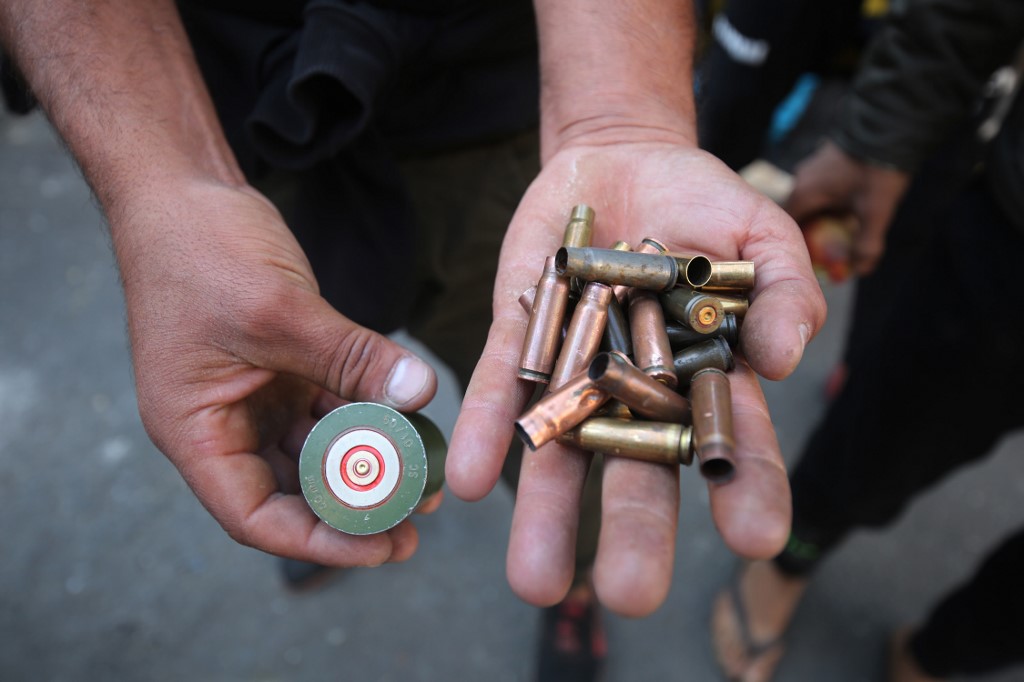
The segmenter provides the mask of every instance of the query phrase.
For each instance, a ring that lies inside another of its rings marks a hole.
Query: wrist
[[[874,144],[863,140],[843,129],[836,129],[830,133],[828,139],[831,144],[854,162],[866,168],[870,167],[895,171],[907,174],[912,173],[917,164],[911,156],[890,145],[884,145]]]
[[[130,146],[122,151],[108,146],[103,155],[90,157],[92,166],[83,170],[115,235],[127,225],[137,224],[146,215],[163,207],[168,213],[177,212],[175,205],[185,205],[193,196],[221,190],[240,190],[251,189],[240,172],[234,174],[228,167],[220,168],[216,162],[205,159],[189,158],[185,150],[170,145],[165,148]]]
[[[692,83],[693,18],[687,3],[645,0],[624,3],[619,0],[538,0],[537,9],[541,51],[541,113],[542,161],[568,147],[640,142],[665,142],[696,146],[696,130]]]
[[[586,108],[568,109],[557,104],[558,98],[542,99],[541,150],[543,161],[565,149],[588,146],[603,146],[627,143],[666,143],[692,147],[697,147],[695,123],[691,108],[672,109],[655,102],[647,106],[635,100],[624,106],[615,105],[614,98],[604,98],[607,103],[591,102]]]

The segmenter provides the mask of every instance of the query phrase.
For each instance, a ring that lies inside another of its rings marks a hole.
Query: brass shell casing
[[[612,296],[611,287],[597,282],[589,282],[583,290],[581,298],[574,311],[561,348],[550,377],[549,390],[554,391],[569,381],[572,377],[584,371],[599,350],[608,316],[608,306]]]
[[[636,247],[635,251],[639,253],[656,254],[666,254],[668,250],[667,246],[659,240],[649,237],[647,237],[642,240],[641,244]]]
[[[550,379],[552,370],[555,365],[562,338],[562,329],[569,296],[569,280],[556,272],[554,258],[550,257],[546,259],[543,273],[538,283],[528,327],[525,336],[523,349],[520,358],[518,375],[522,378],[540,383],[547,383]]]
[[[646,421],[631,421],[602,417],[592,417],[559,437],[559,441],[573,444],[585,450],[616,456],[673,466],[692,464],[692,428],[681,424]]]
[[[632,412],[640,416],[657,421],[679,423],[688,423],[690,418],[690,405],[687,399],[633,366],[624,355],[612,353],[601,353],[596,356],[589,366],[588,375],[596,386],[629,407]]]
[[[701,290],[711,292],[738,292],[749,291],[755,287],[755,269],[753,261],[712,261],[711,266],[711,271],[707,282],[700,286]]]
[[[691,381],[690,397],[693,414],[693,438],[696,455],[700,463],[700,471],[705,478],[714,483],[726,483],[735,476],[735,440],[733,426],[730,385],[728,377],[719,369],[710,368],[701,370],[694,375]]]
[[[711,334],[718,330],[724,319],[725,311],[718,297],[703,293],[687,288],[676,288],[669,292],[661,294],[660,299],[666,314],[670,317],[689,326],[695,331],[705,334]]]
[[[673,364],[680,387],[689,385],[694,375],[702,369],[713,368],[727,372],[732,370],[735,366],[733,353],[727,341],[722,336],[717,336],[686,348],[673,355]]]
[[[709,335],[694,330],[687,325],[674,321],[666,322],[665,329],[671,348],[676,351],[708,340]],[[739,340],[739,326],[735,315],[727,313],[720,327],[714,334],[722,337],[733,347],[737,347]]]
[[[611,285],[622,285],[658,291],[666,291],[674,288],[679,273],[678,264],[674,258],[666,255],[619,251],[608,249],[563,247],[556,254],[556,268],[560,274],[575,277],[588,281],[596,281]]]
[[[565,227],[562,246],[570,247],[589,247],[592,242],[593,223],[595,218],[595,212],[587,204],[578,204],[572,210],[569,221]]]
[[[725,296],[714,294],[721,304],[723,311],[727,314],[732,314],[739,318],[744,317],[749,308],[749,300],[744,297]]]
[[[655,293],[639,289],[631,289],[630,294],[629,316],[635,363],[640,370],[673,389],[677,386],[676,374],[672,366],[672,353],[665,327],[664,312]]]
[[[664,244],[657,240],[648,237],[643,239],[639,245],[633,251],[644,254],[658,255],[667,253],[668,249]],[[631,287],[624,285],[614,285],[613,289],[617,298],[621,304],[625,305],[628,298],[628,293]],[[629,251],[629,248],[618,248],[618,245],[624,242],[617,242],[612,248],[618,250]]]
[[[581,373],[558,390],[548,393],[519,417],[515,423],[515,432],[531,450],[535,450],[572,428],[589,416],[609,400],[610,396],[594,384],[585,373]]]
[[[595,217],[593,209],[583,203],[573,207],[569,221],[564,230],[562,246],[581,247],[589,247],[592,243],[593,224]],[[586,283],[584,280],[573,276],[570,280],[571,290],[576,293],[581,292]]]
[[[674,253],[669,253],[676,259],[679,270],[679,283],[685,283],[694,288],[700,287],[707,283],[710,279],[712,274],[712,261],[705,256],[701,255],[686,255]]]
[[[618,400],[612,399],[607,402],[598,410],[593,414],[596,416],[627,420],[632,420],[634,417],[628,406]]]
[[[613,294],[620,305],[624,305],[626,303],[628,292],[630,287],[626,285],[613,285]],[[612,250],[621,251],[632,251],[631,246],[626,242],[621,240],[614,243],[611,248]]]

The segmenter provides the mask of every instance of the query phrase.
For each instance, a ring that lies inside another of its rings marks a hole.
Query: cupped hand
[[[783,206],[798,223],[822,213],[853,213],[857,225],[851,249],[851,267],[858,275],[865,276],[873,270],[884,252],[887,232],[896,210],[909,185],[910,175],[905,172],[859,160],[849,155],[833,142],[825,142],[819,149],[798,165],[795,174],[793,191]]]
[[[307,260],[275,208],[253,189],[193,181],[173,184],[173,190],[144,191],[111,215],[111,227],[124,285],[140,412],[151,439],[179,470],[201,502],[236,541],[278,555],[334,566],[371,565],[408,558],[418,544],[415,530],[406,522],[379,536],[347,536],[318,521],[299,491],[296,461],[306,435],[319,417],[347,400],[368,400],[412,412],[428,403],[437,387],[433,370],[407,350],[343,317],[321,298]]]
[[[596,210],[592,245],[606,248],[619,239],[635,245],[648,235],[664,242],[674,251],[702,253],[719,260],[754,260],[757,282],[743,326],[741,346],[751,369],[771,379],[782,379],[796,367],[806,344],[825,320],[825,303],[813,274],[800,232],[790,218],[710,155],[673,141],[567,147],[552,156],[521,202],[504,242],[494,296],[494,319],[485,350],[470,383],[451,442],[447,470],[448,485],[458,497],[477,500],[492,489],[513,436],[513,423],[523,410],[535,386],[517,378],[517,366],[528,319],[516,298],[538,280],[545,257],[557,252],[571,207],[584,202]],[[664,601],[671,578],[678,509],[678,472],[646,463],[612,460],[605,473],[601,538],[594,573],[597,594],[612,610],[629,615],[648,614]],[[568,590],[573,574],[573,553],[580,498],[589,455],[551,443],[524,457],[509,548],[508,575],[514,590],[528,602],[540,605],[557,603]],[[768,557],[780,550],[788,533],[791,509],[788,482],[770,418],[754,372],[742,361],[731,377],[736,428],[738,469],[736,478],[727,485],[710,485],[713,519],[727,544],[741,556]]]

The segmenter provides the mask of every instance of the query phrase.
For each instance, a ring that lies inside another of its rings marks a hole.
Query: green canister
[[[316,424],[304,443],[299,460],[299,471],[303,493],[312,510],[326,523],[337,530],[354,535],[365,535],[383,532],[395,526],[412,514],[422,500],[439,491],[444,481],[444,464],[447,448],[444,437],[434,423],[421,414],[404,414],[384,405],[372,403],[352,403],[333,410]]]

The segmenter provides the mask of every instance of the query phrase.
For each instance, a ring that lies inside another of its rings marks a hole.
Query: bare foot
[[[729,679],[745,682],[766,682],[770,680],[784,652],[782,637],[791,620],[807,586],[807,579],[789,577],[782,573],[769,561],[755,561],[746,565],[739,575],[736,589],[724,589],[716,598],[712,613],[711,628],[716,657],[723,671]]]
[[[907,627],[896,631],[890,639],[890,651],[889,678],[890,682],[944,682],[941,678],[932,677],[921,670],[912,655],[907,645],[912,632],[911,628]]]

